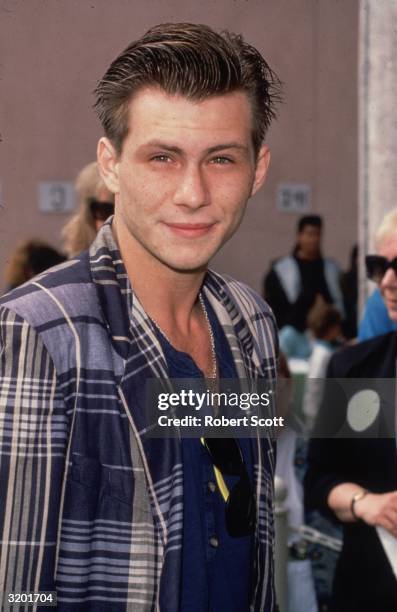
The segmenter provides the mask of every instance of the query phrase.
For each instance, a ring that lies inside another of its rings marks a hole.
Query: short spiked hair
[[[130,100],[139,89],[150,86],[158,86],[168,94],[185,96],[189,99],[199,101],[215,95],[221,95],[237,91],[245,92],[250,100],[253,116],[253,145],[257,154],[270,124],[276,115],[276,107],[281,98],[281,82],[257,50],[245,42],[242,37],[226,31],[218,33],[205,25],[187,23],[159,24],[152,28],[138,40],[131,43],[113,62],[95,89],[96,100],[95,107],[106,135],[111,140],[117,151],[121,152],[123,142],[128,132],[128,108]]]

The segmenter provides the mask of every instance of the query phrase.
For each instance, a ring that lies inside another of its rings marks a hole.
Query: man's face
[[[115,224],[121,250],[125,254],[132,253],[139,264],[154,260],[174,270],[187,272],[204,269],[210,259],[234,233],[241,222],[248,198],[256,192],[264,181],[269,159],[268,149],[264,146],[255,159],[252,141],[252,119],[249,101],[244,93],[239,92],[209,98],[199,102],[192,102],[182,96],[170,96],[160,89],[152,87],[140,90],[131,101],[129,111],[129,128],[120,156],[116,155],[112,146],[107,139],[101,139],[98,148],[98,156],[104,178],[115,194]]]
[[[390,267],[383,277],[380,283],[380,289],[384,301],[387,308],[389,317],[394,321],[397,321],[397,278],[395,273]],[[396,257],[397,257],[397,237],[388,237],[390,238],[385,238],[378,250],[379,255],[385,257],[390,261]]]
[[[297,240],[297,244],[300,251],[302,255],[306,256],[311,257],[317,256],[320,252],[321,238],[321,228],[317,226],[311,225],[305,225],[302,230],[298,233]]]

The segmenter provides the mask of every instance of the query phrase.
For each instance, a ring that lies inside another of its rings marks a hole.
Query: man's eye
[[[229,164],[233,163],[233,160],[227,157],[223,156],[217,156],[210,161],[215,164]]]
[[[160,162],[164,163],[171,162],[172,160],[168,155],[162,154],[160,155],[156,155],[151,158],[152,161]]]

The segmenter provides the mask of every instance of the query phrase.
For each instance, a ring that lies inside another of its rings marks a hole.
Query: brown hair
[[[96,235],[95,223],[90,210],[90,199],[98,197],[99,192],[105,187],[105,185],[99,173],[97,162],[92,162],[85,166],[78,175],[75,182],[75,189],[78,200],[78,210],[64,226],[61,233],[64,243],[64,249],[69,257],[73,257],[90,246]]]
[[[33,239],[21,242],[16,248],[8,262],[4,274],[8,289],[17,287],[24,283],[31,278],[51,267],[64,262],[66,258],[55,249],[48,244],[40,240]]]
[[[219,34],[206,25],[186,23],[156,25],[138,40],[131,43],[113,62],[97,86],[95,107],[105,133],[120,154],[128,129],[128,105],[133,95],[142,87],[157,86],[169,94],[179,94],[193,100],[202,100],[212,95],[219,95],[241,90],[247,94],[252,106],[254,126],[253,131],[254,150],[257,154],[272,119],[276,117],[276,105],[281,99],[281,82],[257,50],[245,42],[242,37],[226,31]]]

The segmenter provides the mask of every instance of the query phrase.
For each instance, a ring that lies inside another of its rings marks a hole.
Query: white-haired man
[[[358,337],[360,341],[365,340],[393,331],[397,331],[397,210],[393,210],[386,215],[378,229],[375,237],[376,255],[366,255],[367,277],[379,285],[368,299],[365,307],[364,314],[359,326]]]

